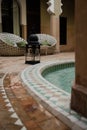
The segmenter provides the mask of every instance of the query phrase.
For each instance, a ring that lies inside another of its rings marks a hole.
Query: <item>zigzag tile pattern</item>
[[[9,99],[8,98],[8,97],[4,88],[3,83],[4,75],[0,77],[0,123],[1,121],[0,126],[0,130],[5,130],[3,129],[10,130],[26,130],[26,128],[16,113],[13,107],[12,106],[12,105]]]
[[[55,86],[47,81],[41,76],[41,72],[46,68],[54,65],[66,63],[69,64],[70,62],[74,62],[74,60],[73,60],[67,59],[69,60],[63,60],[47,62],[40,64],[27,68],[26,69],[22,71],[21,77],[24,83],[25,84],[28,91],[33,96],[49,111],[55,116],[59,118],[61,120],[73,130],[87,130],[87,119],[82,117],[77,113],[71,110],[70,107],[70,94],[69,94],[61,89]]]

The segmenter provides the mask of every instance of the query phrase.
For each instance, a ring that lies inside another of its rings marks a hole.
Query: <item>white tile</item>
[[[4,92],[2,92],[2,95],[6,95],[6,93]]]
[[[6,100],[3,101],[9,103],[10,102],[7,98]]]
[[[70,115],[68,117],[71,121],[75,123],[76,122],[79,120],[74,116]]]
[[[87,129],[87,124],[86,124],[81,121],[77,121],[75,124],[84,129]]]
[[[73,125],[72,130],[85,130],[83,129],[77,125]]]
[[[24,128],[21,128],[21,130],[27,130],[26,127],[22,127]]]
[[[11,103],[9,103],[5,105],[8,107],[12,107]]]
[[[1,92],[5,92],[5,90],[3,88],[1,91],[0,89]]]
[[[6,94],[5,96],[1,96],[4,98],[7,98]]]
[[[14,112],[14,110],[15,109],[11,108],[7,111],[12,112]]]
[[[15,113],[14,113],[10,116],[13,118],[17,118],[18,120],[18,115]]]
[[[17,125],[23,126],[23,124],[19,118],[15,123]]]

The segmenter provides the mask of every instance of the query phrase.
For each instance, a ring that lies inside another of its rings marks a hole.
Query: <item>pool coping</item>
[[[45,79],[41,76],[41,72],[46,68],[53,65],[62,64],[67,63],[67,64],[71,62],[76,62],[72,59],[73,60],[69,59],[67,60],[62,60],[52,61],[44,62],[31,66],[28,67],[23,70],[21,74],[21,79],[23,83],[26,87],[29,93],[40,103],[50,112],[55,116],[65,123],[67,125],[73,130],[87,130],[87,119],[83,117],[82,117],[75,112],[70,109],[70,94],[64,91],[50,83]]]

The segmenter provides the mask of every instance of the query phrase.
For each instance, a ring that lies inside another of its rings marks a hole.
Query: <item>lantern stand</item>
[[[38,37],[34,34],[32,34],[29,36],[28,43],[26,46],[25,59],[25,64],[30,64],[34,65],[35,64],[40,63],[40,43],[38,41]]]

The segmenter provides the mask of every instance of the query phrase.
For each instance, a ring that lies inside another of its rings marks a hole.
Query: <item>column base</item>
[[[21,33],[22,39],[23,37],[26,41],[27,39],[27,25],[21,25]]]
[[[72,110],[76,111],[78,113],[82,116],[86,117],[87,119],[87,88],[86,88],[83,86],[78,85],[74,85],[72,88],[71,99],[71,106],[70,106]]]

